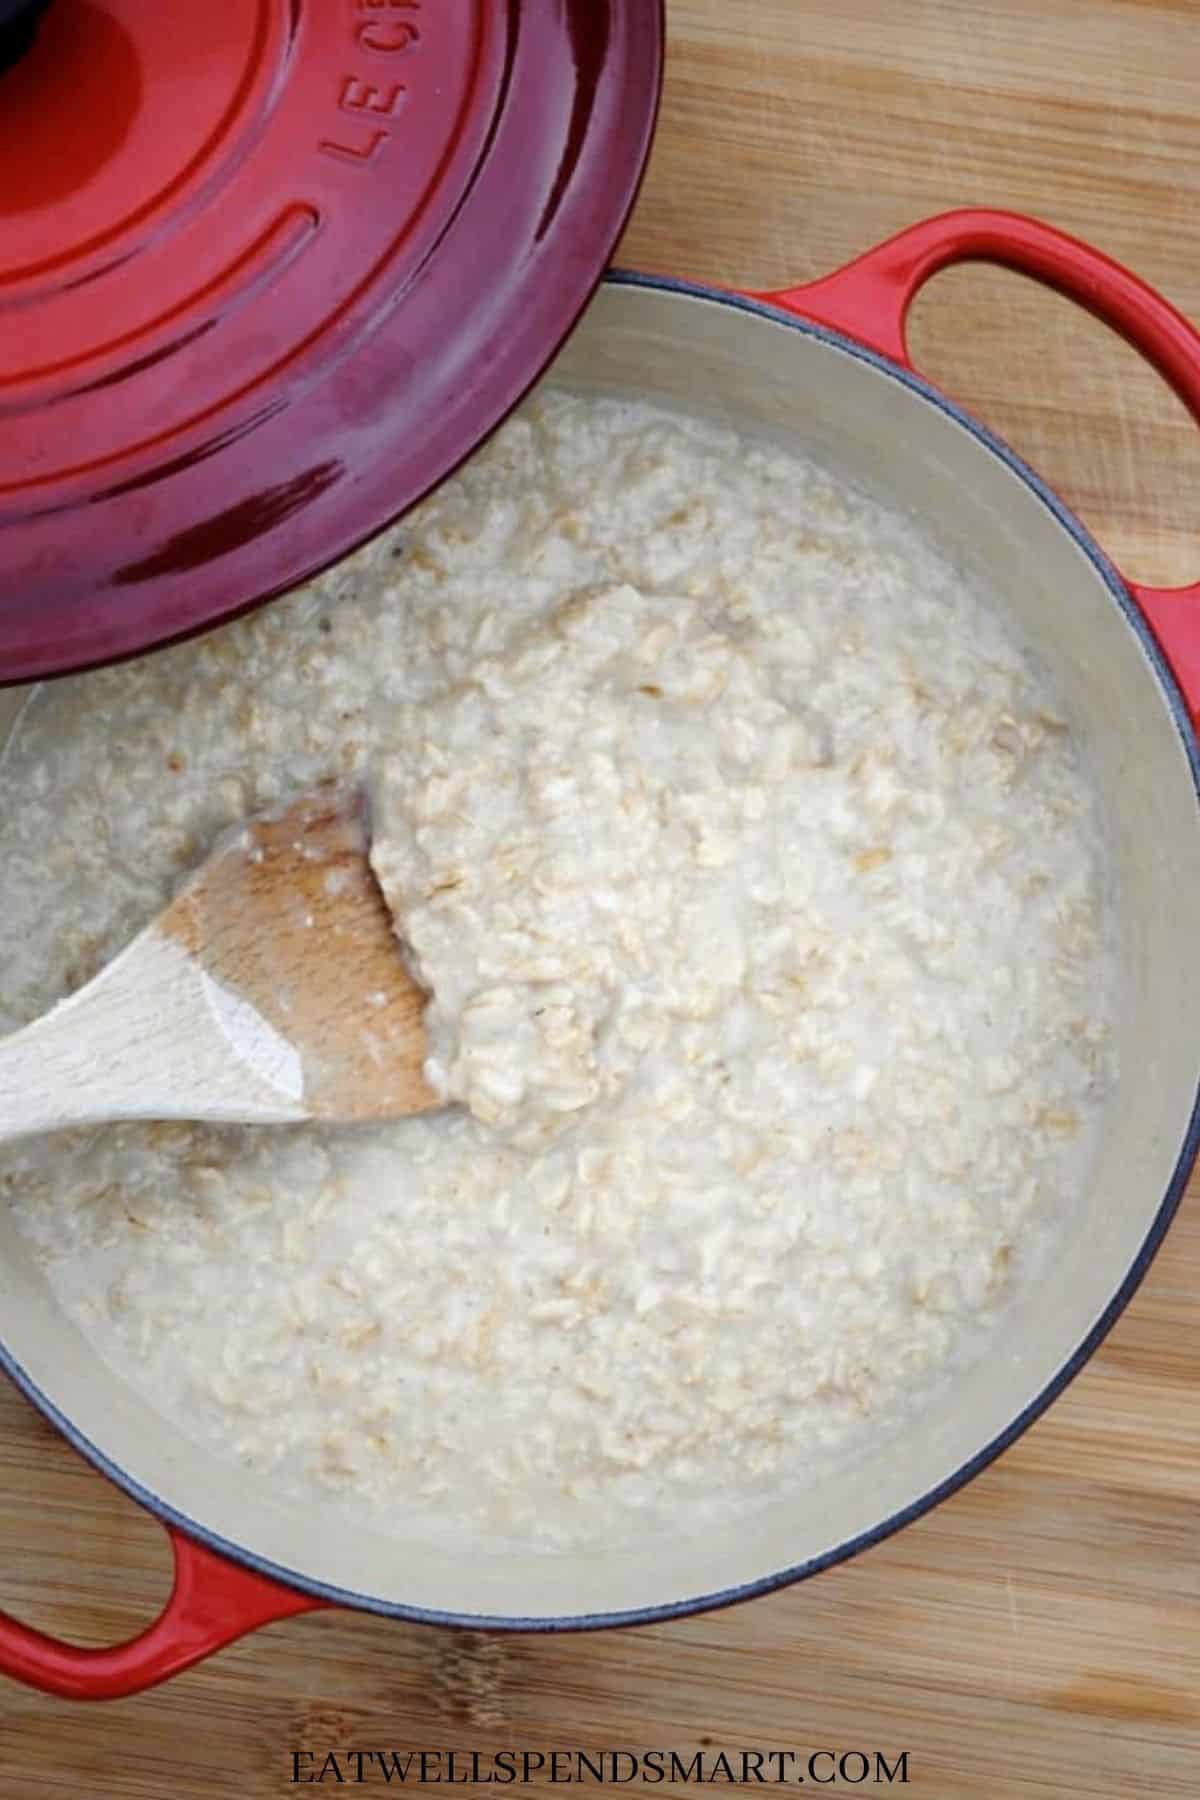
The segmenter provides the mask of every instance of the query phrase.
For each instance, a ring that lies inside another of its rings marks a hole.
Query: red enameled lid
[[[590,296],[630,209],[648,152],[660,85],[662,0],[49,0],[32,48],[0,75],[0,681],[16,681],[114,659],[203,628],[306,578],[398,516],[473,449],[545,367]]]

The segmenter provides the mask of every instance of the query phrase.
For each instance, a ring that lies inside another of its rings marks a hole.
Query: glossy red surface
[[[144,0],[55,0],[30,54],[0,80],[0,682],[31,678],[125,655],[204,627],[315,572],[396,517],[476,446],[544,367],[586,303],[628,213],[648,151],[659,90],[663,28],[660,0],[204,0],[204,6],[147,6]]]
[[[145,1631],[122,1645],[90,1649],[62,1642],[0,1614],[0,1668],[14,1679],[65,1698],[96,1701],[119,1698],[151,1688],[254,1629],[287,1617],[323,1608],[327,1602],[289,1589],[231,1563],[171,1529],[175,1576],[172,1593],[161,1616]]]

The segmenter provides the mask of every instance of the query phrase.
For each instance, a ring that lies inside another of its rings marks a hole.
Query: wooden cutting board
[[[720,1615],[634,1632],[565,1639],[502,1640],[332,1614],[276,1626],[152,1695],[94,1710],[0,1685],[0,1794],[50,1800],[261,1800],[289,1793],[293,1749],[389,1748],[782,1749],[908,1753],[908,1789],[930,1800],[1048,1796],[1200,1795],[1200,1221],[1190,1202],[1137,1300],[1085,1374],[1016,1448],[950,1503],[859,1560],[790,1591]],[[1200,320],[1200,0],[670,0],[670,73],[653,167],[620,260],[652,269],[764,287],[817,275],[921,214],[964,203],[1017,206],[1097,241]],[[1163,583],[1200,576],[1200,432],[1134,355],[1069,306],[1006,274],[971,269],[942,276],[916,309],[916,357],[1050,476],[1132,575]],[[73,1457],[22,1400],[0,1392],[0,1602],[46,1628],[95,1644],[139,1629],[166,1591],[167,1553],[158,1530]]]

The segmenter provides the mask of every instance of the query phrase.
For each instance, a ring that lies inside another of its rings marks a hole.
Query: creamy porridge
[[[452,1103],[444,1113],[384,1127],[246,1129],[129,1124],[22,1143],[0,1153],[0,1184],[64,1305],[129,1382],[219,1454],[241,1457],[297,1494],[324,1494],[382,1523],[564,1543],[622,1539],[752,1503],[901,1424],[962,1359],[978,1355],[1088,1178],[1092,1122],[1109,1089],[1114,955],[1100,825],[1086,772],[1053,695],[998,620],[913,529],[792,455],[640,407],[549,396],[528,407],[454,480],[396,530],[294,596],[194,644],[39,691],[0,765],[0,1029],[15,1029],[84,981],[138,930],[228,825],[333,773],[363,773],[372,799],[375,867],[433,998],[429,1078]]]

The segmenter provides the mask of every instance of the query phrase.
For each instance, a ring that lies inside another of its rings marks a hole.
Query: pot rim
[[[163,1500],[120,1467],[56,1406],[0,1338],[0,1368],[74,1448],[108,1479],[159,1520],[225,1560],[317,1602],[405,1621],[453,1628],[553,1634],[649,1625],[728,1607],[775,1592],[853,1558],[928,1513],[967,1484],[1023,1435],[1085,1366],[1137,1292],[1175,1216],[1200,1148],[1200,1074],[1198,1070],[1192,1109],[1174,1169],[1149,1228],[1121,1283],[1081,1343],[1008,1425],[934,1487],[868,1529],[814,1557],[734,1586],[647,1607],[545,1617],[462,1613],[395,1602],[325,1583],[281,1565],[224,1537]],[[613,268],[603,277],[605,286],[641,288],[717,304],[823,341],[918,394],[1005,464],[1087,557],[1133,632],[1166,701],[1183,746],[1200,810],[1200,742],[1182,691],[1127,583],[1084,525],[1054,491],[1002,438],[919,374],[841,332],[747,294],[677,278]]]

